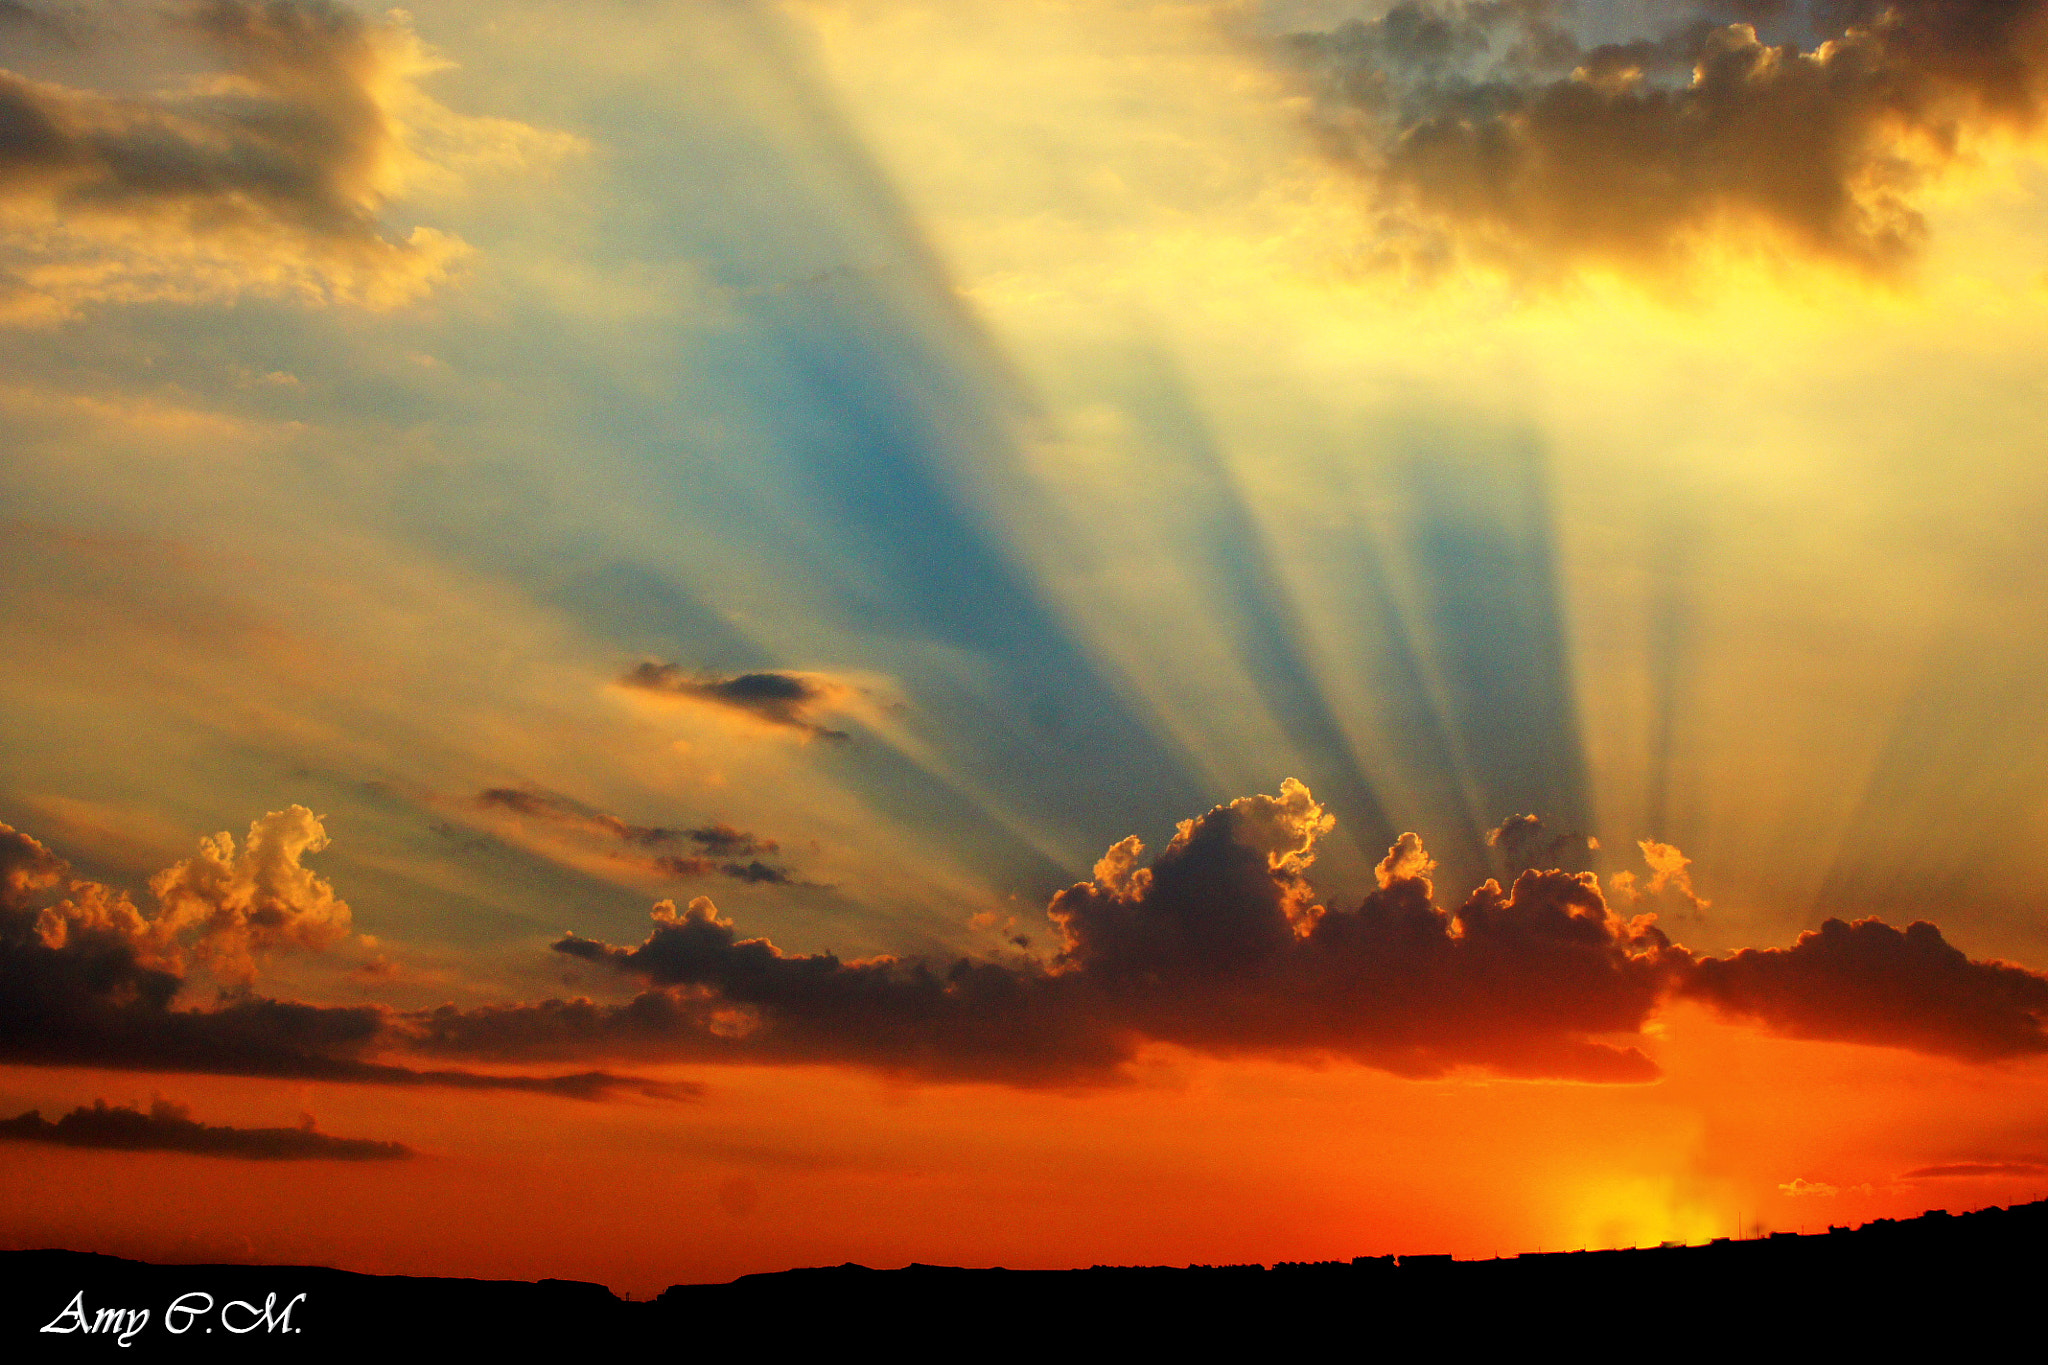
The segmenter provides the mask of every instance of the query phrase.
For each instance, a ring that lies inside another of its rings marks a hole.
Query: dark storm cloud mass
[[[548,823],[614,840],[635,850],[680,845],[694,852],[629,856],[626,860],[657,874],[681,878],[721,875],[748,884],[798,885],[788,870],[761,862],[756,854],[777,852],[778,842],[719,822],[693,827],[640,826],[558,794],[526,788],[489,788],[476,796],[478,806],[505,810]]]
[[[2032,132],[2040,123],[2048,66],[2048,4],[2041,0],[1834,0],[1779,6],[1667,3],[1659,31],[1631,40],[1584,47],[1564,26],[1568,7],[1543,0],[1484,0],[1436,5],[1409,0],[1379,19],[1290,38],[1287,51],[1314,87],[1317,126],[1331,152],[1375,184],[1389,218],[1388,251],[1421,264],[1456,242],[1526,264],[1597,260],[1644,265],[1670,260],[1708,232],[1761,229],[1796,249],[1883,271],[1909,257],[1926,232],[1914,198],[1923,184],[1988,132]]]
[[[674,664],[643,662],[619,680],[621,685],[655,693],[692,698],[743,713],[772,726],[794,730],[819,739],[845,742],[850,736],[844,731],[828,728],[812,719],[810,713],[826,706],[848,690],[843,685],[811,675],[777,672],[753,672],[729,676],[688,674]]]
[[[148,1111],[96,1102],[91,1108],[79,1106],[52,1123],[33,1110],[0,1123],[0,1140],[39,1142],[65,1146],[136,1151],[165,1151],[259,1160],[325,1159],[342,1160],[385,1160],[409,1158],[414,1153],[401,1143],[332,1136],[315,1131],[309,1122],[298,1128],[241,1128],[207,1125],[193,1121],[187,1108],[159,1098]]]
[[[174,944],[157,931],[165,918],[147,919],[123,894],[91,882],[67,881],[68,865],[32,837],[0,823],[0,1062],[55,1066],[98,1066],[152,1072],[191,1072],[394,1085],[515,1090],[593,1098],[619,1087],[649,1090],[648,1083],[596,1071],[564,1076],[501,1076],[446,1069],[415,1069],[374,1059],[398,1045],[397,1016],[379,1006],[323,1006],[240,995],[212,1009],[178,1008],[175,1001],[188,982]],[[166,874],[157,879],[176,892],[190,891],[185,879]]]

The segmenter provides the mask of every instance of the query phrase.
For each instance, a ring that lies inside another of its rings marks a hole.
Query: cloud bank
[[[765,939],[743,939],[708,899],[658,906],[651,935],[627,948],[567,934],[554,949],[637,977],[648,989],[623,1008],[571,1001],[442,1015],[427,1021],[430,1046],[512,1055],[562,1044],[700,1058],[839,1061],[922,1075],[1062,1083],[1103,1078],[1150,1040],[1212,1053],[1339,1057],[1415,1077],[1471,1066],[1501,1074],[1597,1081],[1651,1080],[1657,1068],[1629,1038],[1670,1000],[1690,999],[1788,1036],[1876,1044],[1981,1062],[2048,1052],[2048,977],[2010,964],[1971,961],[1924,922],[1900,931],[1874,920],[1829,924],[1788,949],[1746,950],[1727,959],[1703,958],[1670,941],[1647,914],[1625,919],[1609,906],[1593,873],[1526,870],[1506,889],[1488,880],[1452,911],[1434,904],[1433,863],[1418,837],[1404,834],[1377,868],[1378,887],[1353,909],[1321,905],[1305,874],[1331,818],[1292,780],[1275,796],[1244,797],[1185,823],[1149,865],[1135,837],[1110,848],[1089,880],[1059,893],[1048,908],[1062,945],[1053,960],[857,960],[785,953]],[[1686,864],[1676,849],[1651,841],[1644,851],[1656,874],[1676,884]]]
[[[534,1063],[592,1059],[856,1065],[915,1079],[1072,1086],[1112,1083],[1145,1045],[1165,1042],[1209,1055],[1339,1059],[1421,1078],[1473,1067],[1505,1076],[1600,1082],[1649,1081],[1659,1072],[1639,1042],[1648,1021],[1672,1001],[1694,1001],[1785,1036],[1893,1047],[1977,1063],[2048,1053],[2048,976],[2011,964],[1971,960],[1930,925],[1831,921],[1789,946],[1704,958],[1671,941],[1649,914],[1618,914],[1591,872],[1525,869],[1506,888],[1489,879],[1451,909],[1435,903],[1434,863],[1418,836],[1404,833],[1376,867],[1376,887],[1355,906],[1326,906],[1307,876],[1333,820],[1303,784],[1289,779],[1277,794],[1242,797],[1185,822],[1153,858],[1135,836],[1111,846],[1086,880],[1056,894],[1047,909],[1057,949],[945,960],[789,953],[764,938],[745,938],[709,898],[657,904],[647,938],[627,946],[565,933],[552,949],[639,983],[626,1004],[557,999],[406,1012],[238,998],[209,1011],[171,1007],[184,978],[146,957],[166,940],[128,905],[123,914],[67,911],[59,938],[21,900],[52,895],[63,866],[35,840],[9,830],[0,844],[12,916],[0,941],[0,1059],[598,1094],[630,1082],[602,1071],[535,1079],[399,1066],[391,1058]],[[337,905],[323,885],[286,872],[320,834],[310,814],[297,810],[257,822],[274,844],[270,884],[297,887],[300,904]],[[233,854],[221,835],[208,843],[214,888],[259,885]],[[1688,863],[1677,849],[1649,840],[1644,857],[1675,888]],[[241,943],[253,918],[184,914],[185,920]],[[183,863],[156,879],[168,906],[196,880]],[[208,905],[240,906],[249,897],[222,889]],[[64,907],[88,900],[73,882]]]

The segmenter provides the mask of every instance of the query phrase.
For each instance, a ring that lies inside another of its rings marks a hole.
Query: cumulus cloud
[[[24,904],[32,894],[60,883],[69,870],[68,864],[32,836],[0,822],[0,908]]]
[[[1586,850],[1598,848],[1598,842],[1590,837],[1573,833],[1552,833],[1535,814],[1510,815],[1486,834],[1487,847],[1497,849],[1515,869],[1556,867],[1583,854]]]
[[[1614,1081],[1651,1079],[1657,1068],[1630,1040],[1667,1001],[1685,997],[1783,1032],[1988,1060],[2039,1049],[2039,1007],[2048,979],[2014,966],[1969,961],[1925,925],[1899,932],[1875,921],[1826,928],[1792,947],[1703,959],[1668,940],[1648,913],[1625,918],[1610,906],[1594,874],[1529,868],[1506,887],[1488,880],[1452,911],[1434,903],[1433,862],[1418,835],[1404,833],[1377,867],[1377,887],[1356,907],[1325,906],[1308,879],[1317,841],[1333,823],[1305,786],[1289,780],[1277,795],[1245,797],[1183,823],[1155,858],[1133,837],[1111,846],[1088,880],[1056,895],[1047,910],[1060,945],[1054,957],[875,958],[857,961],[787,952],[764,938],[745,938],[708,898],[657,905],[650,935],[634,946],[565,934],[554,951],[636,977],[645,989],[626,1006],[567,1000],[434,1013],[417,1019],[422,1049],[501,1057],[621,1054],[711,1060],[845,1062],[911,1075],[1067,1084],[1107,1079],[1150,1040],[1210,1053],[1339,1057],[1423,1077],[1471,1065],[1507,1075]],[[1654,887],[1677,887],[1688,863],[1675,848],[1649,843]],[[1833,951],[1839,934],[1851,935],[1859,951]]]
[[[635,850],[679,846],[692,851],[674,854],[616,855],[654,874],[682,878],[720,875],[749,884],[794,885],[797,881],[784,869],[764,863],[753,855],[777,852],[778,842],[720,822],[690,828],[636,825],[556,793],[524,788],[488,788],[477,795],[478,806],[505,810],[546,823],[612,840]]]
[[[798,954],[741,931],[708,897],[658,903],[646,939],[626,946],[566,933],[552,950],[639,983],[626,1004],[557,999],[401,1012],[238,997],[209,1010],[173,1007],[184,980],[146,918],[115,894],[70,883],[61,937],[43,927],[64,870],[39,843],[0,827],[0,879],[10,898],[0,919],[0,1060],[602,1094],[629,1081],[598,1070],[538,1079],[399,1065],[430,1057],[524,1063],[600,1059],[857,1065],[912,1078],[1074,1085],[1110,1082],[1150,1042],[1216,1055],[1337,1058],[1424,1078],[1471,1066],[1503,1075],[1605,1082],[1647,1081],[1658,1073],[1639,1041],[1646,1023],[1671,1000],[1691,1000],[1786,1035],[1900,1048],[1982,1062],[2048,1051],[2048,977],[2010,964],[1969,960],[1932,926],[1832,921],[1789,946],[1704,959],[1668,939],[1649,914],[1618,914],[1592,873],[1530,867],[1506,885],[1486,880],[1452,909],[1436,904],[1434,861],[1417,834],[1402,834],[1376,868],[1376,887],[1354,906],[1327,905],[1310,880],[1318,843],[1335,823],[1304,785],[1289,779],[1277,794],[1242,797],[1182,823],[1155,856],[1134,836],[1110,846],[1087,880],[1059,892],[1046,907],[1055,951],[948,958]],[[266,884],[215,840],[201,886]],[[311,847],[305,823],[287,821],[275,867],[297,866],[290,849]],[[1687,865],[1677,850],[1652,843],[1644,853],[1673,882]],[[294,877],[272,876],[313,905],[332,897]],[[253,933],[254,914],[227,915],[230,936]],[[196,880],[183,863],[159,880],[182,889]],[[204,899],[206,907],[255,905],[253,896]]]
[[[1379,866],[1379,887],[1356,909],[1321,904],[1305,874],[1333,821],[1303,785],[1290,779],[1277,795],[1244,797],[1188,821],[1147,865],[1138,839],[1121,840],[1096,866],[1094,879],[1059,893],[1048,909],[1061,946],[1056,957],[931,960],[790,954],[764,939],[744,939],[708,898],[657,907],[652,933],[630,948],[567,934],[555,950],[638,977],[647,988],[625,1007],[566,1002],[442,1014],[425,1022],[432,1047],[511,1056],[565,1045],[708,1058],[845,1061],[915,1075],[1061,1083],[1106,1079],[1148,1041],[1166,1041],[1209,1053],[1341,1056],[1409,1075],[1437,1075],[1466,1064],[1515,1075],[1639,1081],[1655,1074],[1643,1053],[1600,1036],[1638,1030],[1685,959],[1647,922],[1624,922],[1610,913],[1590,875],[1526,872],[1507,891],[1489,882],[1452,913],[1433,905],[1432,862],[1418,837],[1405,834]]]
[[[1314,89],[1314,120],[1329,151],[1373,187],[1386,218],[1388,256],[1422,264],[1462,249],[1538,269],[1592,261],[1655,266],[1678,260],[1709,235],[1731,232],[1880,272],[1909,258],[1926,233],[1916,202],[1926,183],[1990,134],[2038,129],[2048,84],[2048,0],[1836,0],[1739,12],[1731,5],[1668,0],[1652,33],[1586,47],[1562,25],[1566,7],[1543,0],[1403,1],[1378,19],[1292,37],[1287,52]]]
[[[329,846],[322,822],[305,807],[296,805],[254,821],[241,851],[226,831],[201,841],[201,853],[155,875],[148,884],[162,907],[156,921],[161,934],[176,936],[191,931],[217,973],[246,980],[254,976],[253,951],[283,949],[322,950],[348,935],[352,915],[328,882],[301,864],[301,857]]]
[[[25,18],[0,28],[0,318],[50,321],[94,302],[217,301],[248,293],[382,308],[414,300],[446,280],[469,248],[459,240],[422,225],[401,236],[387,230],[378,215],[407,183],[466,160],[538,161],[563,154],[574,142],[502,120],[468,119],[439,107],[418,89],[418,78],[441,66],[413,35],[400,11],[374,22],[327,0],[183,0],[106,15],[87,43],[112,88],[83,88],[34,77],[19,68],[34,44],[8,41],[10,31],[34,40],[69,26],[40,7],[18,6]],[[179,76],[191,59],[206,70]]]
[[[753,672],[730,676],[711,674],[691,675],[674,664],[643,662],[619,680],[619,685],[661,695],[692,699],[735,712],[772,727],[790,730],[812,738],[843,742],[850,738],[847,732],[826,727],[813,718],[815,712],[829,709],[852,691],[846,684],[819,674],[784,672]]]
[[[442,1068],[416,1069],[380,1059],[404,1045],[403,1019],[374,1006],[332,1007],[238,994],[213,1008],[178,1008],[186,954],[235,966],[251,948],[318,945],[345,919],[333,892],[296,862],[322,834],[308,812],[295,808],[259,820],[249,848],[238,855],[224,835],[208,841],[202,855],[160,874],[166,900],[157,918],[143,916],[123,892],[68,877],[70,868],[34,838],[0,823],[0,1061],[34,1065],[111,1067],[154,1072],[191,1072],[387,1084],[523,1090],[589,1098],[625,1086],[652,1091],[648,1083],[593,1070],[565,1076],[498,1076]]]
[[[305,807],[295,805],[253,821],[242,850],[227,831],[201,840],[199,854],[157,874],[149,883],[159,905],[154,917],[145,916],[124,893],[94,882],[72,881],[62,899],[37,911],[33,928],[45,947],[62,951],[75,939],[123,945],[141,966],[181,974],[188,952],[201,960],[218,979],[244,984],[255,975],[254,953],[277,950],[323,950],[348,935],[351,912],[326,881],[302,864],[301,858],[328,845],[321,820]],[[44,885],[61,879],[63,865],[32,839],[33,851],[61,871],[45,874]],[[28,838],[10,830],[9,838]]]
[[[1850,922],[1830,918],[1819,930],[1803,933],[1790,948],[1744,949],[1724,959],[1701,959],[1685,979],[1682,994],[1791,1037],[1879,1044],[1972,1061],[1986,1061],[2048,1052],[2048,977],[2012,963],[1973,960],[1945,941],[1936,925],[1919,920],[1900,930],[1873,918]]]
[[[411,1149],[397,1142],[331,1136],[317,1131],[309,1116],[298,1128],[241,1128],[205,1125],[192,1120],[188,1107],[158,1098],[147,1111],[95,1102],[90,1108],[79,1106],[52,1123],[33,1110],[0,1123],[0,1140],[39,1142],[65,1146],[133,1151],[167,1151],[258,1160],[326,1159],[345,1160],[391,1160],[413,1156]]]

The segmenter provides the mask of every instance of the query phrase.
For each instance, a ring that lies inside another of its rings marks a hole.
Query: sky
[[[2048,1186],[2048,577],[2039,418],[2048,389],[2048,2],[2004,0],[428,0],[387,12],[318,0],[0,0],[0,1173],[0,1244],[413,1273],[596,1279],[628,1293],[803,1264],[1191,1264],[1645,1245],[2029,1200]]]

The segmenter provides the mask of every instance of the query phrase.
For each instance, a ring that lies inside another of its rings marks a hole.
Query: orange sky
[[[473,1099],[372,1088],[16,1068],[0,1073],[0,1098],[50,1114],[87,1095],[133,1104],[161,1091],[213,1123],[290,1127],[311,1111],[324,1131],[400,1137],[421,1153],[405,1162],[253,1162],[0,1144],[8,1188],[35,1192],[0,1213],[0,1240],[9,1246],[74,1245],[150,1259],[309,1262],[390,1273],[587,1278],[633,1293],[804,1264],[1068,1266],[1325,1259],[1394,1252],[1450,1252],[1463,1257],[1729,1236],[1737,1225],[1796,1230],[2048,1196],[2048,1170],[2002,1177],[1899,1178],[1934,1164],[2040,1159],[2048,1070],[2038,1061],[1989,1069],[1853,1045],[1777,1040],[1680,1008],[1655,1046],[1667,1077],[1649,1085],[1604,1086],[1464,1078],[1418,1083],[1352,1067],[1206,1061],[1163,1048],[1145,1056],[1128,1087],[1074,1095],[967,1085],[910,1088],[827,1068],[711,1070],[700,1102],[586,1102],[519,1096]],[[1794,1179],[1837,1187],[1835,1195],[1785,1195]]]

